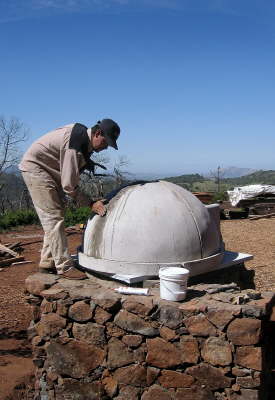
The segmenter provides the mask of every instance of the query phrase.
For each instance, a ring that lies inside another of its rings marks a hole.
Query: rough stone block
[[[193,384],[194,380],[195,379],[191,376],[181,372],[167,370],[163,370],[158,380],[161,385],[162,386],[166,388],[180,388],[189,387]]]
[[[52,313],[56,311],[57,306],[55,301],[51,302],[46,300],[47,299],[43,299],[43,300],[40,307],[42,313]]]
[[[214,367],[207,364],[202,363],[202,364],[187,368],[185,372],[189,374],[199,381],[200,383],[204,385],[208,388],[212,390],[216,390],[222,388],[230,387],[232,382],[231,378],[225,376],[222,370]]]
[[[159,310],[158,309],[159,321],[160,323],[172,329],[176,329],[178,327],[182,324],[184,315],[182,311],[180,310],[178,306],[176,306],[164,305],[160,303]]]
[[[262,348],[258,347],[248,346],[244,346],[246,347],[241,347],[237,348],[235,358],[235,362],[241,366],[247,368],[249,368],[254,369],[259,371],[262,370]]]
[[[139,346],[142,342],[142,336],[140,335],[124,335],[122,339],[123,343],[127,345],[128,347],[132,347],[135,348]]]
[[[254,388],[260,386],[261,383],[260,376],[254,377],[250,376],[246,376],[244,377],[237,377],[236,381],[241,387],[246,388]]]
[[[182,312],[184,317],[189,317],[193,315],[197,314],[206,310],[206,306],[205,301],[201,301],[200,299],[193,299],[191,300],[180,305],[179,304],[179,308]]]
[[[137,387],[124,385],[120,385],[119,394],[119,396],[115,397],[115,400],[139,400],[140,398],[141,389]]]
[[[75,321],[80,322],[84,322],[88,321],[92,318],[93,314],[89,304],[88,304],[84,301],[78,301],[71,306],[70,307],[68,312],[68,316]]]
[[[40,295],[42,291],[49,288],[57,281],[58,277],[57,275],[40,273],[36,273],[36,274],[31,275],[25,280],[25,284],[26,290],[30,293],[34,295]]]
[[[109,290],[105,290],[99,289],[101,290],[94,290],[91,296],[92,301],[97,305],[108,311],[112,311],[120,308],[121,306],[121,295],[113,291]]]
[[[123,303],[123,309],[124,309],[135,314],[139,314],[140,315],[145,316],[149,315],[152,310],[154,306],[153,301],[152,299],[144,296],[129,296]]]
[[[248,317],[259,318],[263,317],[268,314],[268,306],[270,302],[270,298],[263,298],[263,299],[251,301],[247,304],[242,306],[242,312],[244,316]]]
[[[120,328],[112,322],[107,322],[106,325],[106,333],[107,337],[117,337],[119,338],[126,334],[126,332],[122,329]]]
[[[248,318],[238,318],[231,322],[228,327],[227,332],[228,339],[234,344],[237,345],[250,345],[259,343],[261,332],[261,321],[259,320]]]
[[[62,400],[66,399],[75,400],[99,400],[104,398],[104,388],[102,384],[98,382],[94,382],[90,383],[81,382],[71,379],[64,379],[62,387],[57,387],[56,392],[56,400]]]
[[[61,316],[66,317],[68,314],[68,308],[70,307],[61,301],[61,302],[58,301],[56,305],[56,313],[60,315]]]
[[[108,312],[99,306],[97,306],[94,313],[94,319],[98,324],[103,325],[112,318],[112,314]]]
[[[38,335],[43,338],[49,336],[49,337],[53,337],[57,335],[62,329],[66,327],[66,319],[54,313],[43,314],[41,320],[36,324],[35,328]]]
[[[149,390],[144,392],[141,398],[141,400],[172,400],[174,399],[174,395],[167,390],[158,385],[154,385],[150,387]]]
[[[164,340],[169,341],[170,341],[177,338],[178,336],[175,331],[165,326],[164,325],[161,329],[160,327],[160,335]]]
[[[108,368],[113,369],[121,367],[131,363],[135,362],[134,353],[128,349],[128,347],[118,339],[116,338],[111,338],[108,344],[108,357],[107,362]]]
[[[116,395],[118,388],[117,380],[116,382],[112,377],[108,376],[109,377],[105,377],[102,381],[103,384],[106,392],[108,396],[112,398],[113,397]]]
[[[232,310],[214,309],[208,309],[208,311],[206,315],[208,320],[213,324],[219,329],[223,330],[228,323],[234,318],[233,312]]]
[[[215,398],[213,394],[210,389],[206,387],[202,387],[198,385],[194,385],[190,388],[186,388],[178,389],[175,396],[175,400],[215,400]]]
[[[80,378],[84,377],[97,367],[102,365],[105,355],[105,351],[93,345],[90,345],[85,342],[71,339],[68,343],[63,344],[56,340],[51,341],[46,350],[49,363],[59,375],[66,375],[75,378]]]
[[[74,337],[79,340],[82,341],[98,346],[102,346],[107,343],[106,342],[105,333],[105,328],[103,325],[99,325],[96,323],[89,322],[85,324],[74,323],[73,325],[72,332]]]
[[[68,295],[68,292],[61,288],[52,287],[49,289],[43,290],[40,294],[42,297],[49,301],[53,301],[61,299],[65,299]]]
[[[147,385],[150,386],[155,382],[160,372],[160,369],[153,367],[148,367],[147,370]]]
[[[137,364],[138,365],[129,366],[122,368],[120,368],[115,371],[113,376],[116,381],[120,384],[124,384],[129,385],[140,387],[146,387],[147,385],[147,371],[145,367]]]
[[[246,389],[242,389],[237,393],[236,393],[231,390],[226,389],[226,393],[228,400],[260,400],[260,398],[259,391],[257,390]]]
[[[253,372],[249,369],[245,368],[233,367],[232,369],[232,373],[233,375],[241,377],[246,376],[251,374]]]
[[[204,360],[209,363],[213,365],[222,366],[230,365],[232,361],[232,350],[229,342],[217,337],[209,337],[205,342],[202,348],[201,354]]]
[[[83,300],[88,299],[90,300],[93,295],[94,289],[95,288],[90,287],[86,288],[82,286],[84,285],[80,283],[78,287],[74,287],[74,286],[68,289],[69,295],[70,298],[75,301],[78,300]]]
[[[156,367],[163,368],[167,368],[176,366],[181,364],[181,351],[174,345],[160,338],[153,339],[147,339],[146,343],[148,350],[146,360],[147,363]]]
[[[184,320],[184,323],[190,333],[191,334],[195,336],[200,336],[204,337],[211,336],[215,336],[217,335],[216,328],[207,319],[204,314],[198,314],[200,315],[192,316]]]
[[[114,323],[119,326],[119,327],[128,331],[136,333],[147,336],[154,336],[158,334],[158,329],[153,328],[151,324],[149,322],[145,321],[141,318],[140,317],[125,310],[121,310],[116,316],[114,320]]]
[[[194,338],[191,336],[182,336],[180,339],[180,345],[179,347],[181,351],[181,359],[183,363],[197,364],[195,363],[197,363],[200,356],[199,346],[198,345],[198,341]]]

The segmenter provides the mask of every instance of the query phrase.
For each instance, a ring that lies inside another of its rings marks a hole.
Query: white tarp
[[[232,206],[238,206],[239,202],[242,200],[252,199],[257,197],[259,196],[266,195],[270,194],[275,195],[275,186],[273,185],[264,185],[257,184],[253,185],[249,185],[240,187],[236,187],[232,190],[231,191],[227,191]]]

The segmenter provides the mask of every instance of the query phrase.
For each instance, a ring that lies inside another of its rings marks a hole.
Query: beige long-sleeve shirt
[[[47,171],[56,183],[61,186],[65,194],[66,194],[73,198],[77,196],[78,189],[80,170],[85,164],[85,160],[81,152],[69,148],[69,143],[72,130],[75,124],[70,124],[52,131],[41,137],[33,143],[24,155],[19,167],[20,170],[26,172],[38,173],[42,170]],[[87,132],[91,141],[91,131],[89,128]],[[92,152],[92,147],[88,150]]]

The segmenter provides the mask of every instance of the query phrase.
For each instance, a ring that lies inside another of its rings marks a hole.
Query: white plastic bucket
[[[189,274],[189,270],[185,268],[181,267],[167,267],[169,266],[160,268],[159,272],[160,284],[160,297],[163,299],[173,301],[180,301],[185,299],[187,290],[187,283]]]

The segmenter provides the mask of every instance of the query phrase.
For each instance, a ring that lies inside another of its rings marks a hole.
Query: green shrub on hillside
[[[33,224],[39,224],[39,219],[35,211],[36,210],[19,210],[17,211],[10,211],[0,215],[0,230],[5,230],[9,229],[13,227],[26,225]],[[69,226],[74,225],[80,223],[85,223],[91,213],[90,208],[86,207],[80,207],[82,208],[75,209],[71,208],[66,210],[65,217],[65,226]]]
[[[9,211],[2,215],[0,215],[0,230],[4,230],[13,227],[21,225],[35,224],[39,223],[38,217],[35,211],[33,210],[19,210],[17,211]]]
[[[70,226],[81,223],[85,223],[90,215],[91,213],[91,209],[88,207],[81,207],[77,209],[73,208],[71,208],[66,210],[65,219],[65,226]]]

